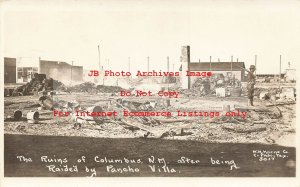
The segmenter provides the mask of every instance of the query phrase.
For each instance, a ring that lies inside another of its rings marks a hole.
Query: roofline
[[[189,62],[192,63],[196,63],[198,64],[201,63],[199,64],[204,63],[246,63],[244,62],[232,62],[228,61],[230,62]]]

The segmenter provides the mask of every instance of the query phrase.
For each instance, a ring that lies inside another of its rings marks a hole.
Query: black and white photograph
[[[136,177],[151,180],[158,178],[177,178],[181,180],[192,178],[279,178],[292,179],[290,185],[296,186],[296,160],[297,140],[296,131],[297,69],[300,59],[299,47],[300,19],[300,1],[294,0],[282,1],[244,0],[215,1],[211,0],[195,1],[168,0],[158,1],[134,0],[43,1],[1,1],[1,31],[3,70],[3,152],[3,180],[17,178],[81,178],[89,177],[122,179]]]

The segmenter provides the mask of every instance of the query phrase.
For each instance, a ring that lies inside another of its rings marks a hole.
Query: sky
[[[191,46],[191,61],[209,61],[210,55],[213,61],[230,61],[232,55],[235,61],[244,61],[247,67],[254,63],[255,55],[257,55],[257,73],[279,73],[279,56],[282,55],[282,72],[291,62],[291,68],[295,68],[300,59],[300,0],[271,1],[263,0],[237,0],[233,1],[209,0],[196,1],[192,0],[155,0],[151,1],[141,0],[123,0],[97,1],[93,0],[79,1],[68,0],[64,1],[56,0],[52,1],[5,1],[2,5],[2,15],[4,56],[9,57],[33,59],[41,58],[47,60],[63,61],[84,67],[84,69],[97,69],[99,62],[97,45],[100,45],[100,63],[107,69],[111,69],[115,71],[129,71],[129,56],[131,71],[147,71],[147,56],[150,60],[150,70],[167,70],[167,57],[169,55],[171,71],[174,63],[175,71],[179,71],[181,46],[187,45]]]

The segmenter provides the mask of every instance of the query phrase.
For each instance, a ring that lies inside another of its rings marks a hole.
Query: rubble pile
[[[46,78],[46,75],[44,74],[40,74],[36,73],[30,82],[27,83],[23,85],[17,87],[13,89],[5,89],[4,95],[5,97],[14,96],[22,96],[35,95],[40,93],[46,95],[49,93],[54,94],[54,90],[57,91],[67,91],[67,87],[61,82],[57,80],[55,80],[51,78]]]
[[[53,80],[53,87],[55,91],[69,92],[68,87],[66,86],[61,82],[57,80]]]
[[[265,92],[271,95],[275,95],[279,93],[280,93],[280,88],[276,87],[278,88],[269,88],[255,87],[254,92],[254,96],[255,96],[259,97],[262,92]]]
[[[197,91],[199,96],[204,96],[212,93],[211,88],[213,91],[213,89],[215,85],[212,84],[208,78],[203,79],[201,78],[197,78],[193,85],[192,84],[192,89],[196,91]]]
[[[229,76],[225,76],[221,74],[219,75],[215,75],[209,78],[208,77],[204,78],[197,78],[192,85],[192,89],[188,90],[182,90],[181,93],[189,97],[200,96],[198,97],[207,96],[212,96],[223,97],[230,96],[235,97],[239,97],[243,94],[241,83],[233,76],[231,77]]]
[[[122,87],[116,86],[109,86],[101,85],[97,85],[96,89],[97,89],[98,92],[103,93],[120,93],[121,90],[125,90],[121,88]]]
[[[255,96],[261,100],[270,100],[275,102],[290,101],[296,101],[296,89],[291,87],[284,87],[280,88],[276,87],[278,88],[255,88]]]
[[[20,96],[33,95],[39,92],[40,91],[53,91],[53,78],[47,79],[45,74],[36,74],[38,73],[34,74],[34,78],[31,81],[24,85],[18,87],[14,89],[13,93],[12,91],[12,96]]]
[[[77,92],[94,93],[118,93],[122,90],[125,90],[118,86],[99,85],[97,85],[91,82],[85,82],[74,86],[68,87],[68,90],[72,92]]]
[[[275,87],[271,88],[255,87],[256,100],[254,107],[247,106],[245,97],[241,97],[245,87],[235,80],[220,76],[196,79],[192,85],[192,89],[180,90],[183,97],[174,98],[160,97],[137,97],[133,95],[124,97],[118,95],[123,88],[115,86],[98,85],[88,82],[72,86],[66,86],[61,82],[41,76],[38,76],[30,82],[17,90],[18,95],[35,95],[28,97],[10,97],[5,99],[5,132],[11,133],[74,136],[111,137],[123,138],[132,137],[178,139],[202,141],[207,142],[249,142],[272,143],[276,142],[276,138],[271,137],[270,134],[281,136],[280,131],[292,132],[292,121],[294,113],[296,95],[295,88],[285,87]],[[217,111],[223,114],[227,112],[246,112],[247,116],[243,118],[239,116],[222,116],[206,117],[177,115],[179,110],[187,112],[210,111]],[[158,112],[171,112],[171,116],[142,115],[130,116],[122,115],[125,110],[129,113]],[[144,89],[173,90],[169,85],[159,84],[153,84],[154,86],[144,83],[148,87]],[[48,94],[37,97],[36,93],[45,91],[66,91],[70,94]],[[100,116],[90,115],[75,115],[79,113],[100,113]],[[107,111],[115,111],[118,115],[108,115]],[[224,97],[231,96],[231,98]]]
[[[69,87],[67,88],[72,92],[82,92],[93,93],[91,92],[95,93],[96,91],[96,85],[94,83],[90,82],[84,82],[84,83]]]

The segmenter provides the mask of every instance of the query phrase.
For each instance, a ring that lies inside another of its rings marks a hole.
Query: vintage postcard
[[[300,1],[209,1],[173,1],[119,0],[103,1],[55,1],[51,2],[29,1],[1,1],[1,34],[3,70],[3,123],[3,180],[11,180],[17,177],[36,178],[47,177],[48,182],[53,177],[81,178],[86,177],[114,177],[121,182],[124,178],[142,177],[146,180],[169,177],[183,180],[210,178],[261,178],[274,179],[278,177],[290,180],[285,186],[296,186],[296,153],[297,149],[296,122],[296,103],[297,65],[300,60],[299,48],[300,18]]]

